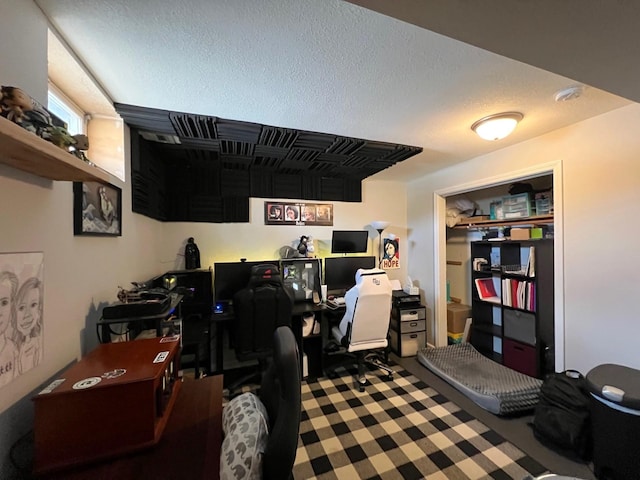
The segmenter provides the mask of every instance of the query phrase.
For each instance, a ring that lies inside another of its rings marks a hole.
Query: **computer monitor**
[[[220,305],[231,305],[235,294],[247,286],[249,282],[251,273],[251,269],[254,265],[267,264],[272,264],[277,266],[280,260],[261,260],[263,261],[227,262],[219,262],[214,264],[214,293],[216,308]]]
[[[377,259],[373,256],[352,256],[350,257],[328,257],[324,259],[325,284],[327,285],[328,294],[334,294],[342,295],[350,288],[355,285],[355,274],[359,268],[368,269],[375,268]]]
[[[333,230],[332,234],[331,253],[366,253],[368,249],[368,231],[364,230]]]

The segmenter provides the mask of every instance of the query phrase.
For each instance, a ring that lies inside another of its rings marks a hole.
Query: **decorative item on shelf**
[[[379,233],[379,245],[378,266],[381,265],[383,257],[383,250],[382,233],[385,229],[389,227],[390,222],[386,221],[374,221],[369,224]]]
[[[42,130],[48,126],[52,125],[52,120],[48,111],[20,88],[11,86],[2,86],[0,92],[0,111],[2,116],[41,137]]]
[[[310,236],[304,235],[292,241],[291,245],[285,245],[279,249],[279,254],[281,259],[298,258],[313,258],[315,250],[313,238]]]
[[[66,151],[70,151],[70,147],[76,144],[76,140],[69,133],[64,127],[58,126],[49,126],[44,128],[42,132],[42,138],[52,143],[58,147]]]
[[[89,149],[89,140],[87,136],[83,134],[79,134],[72,136],[75,142],[71,147],[71,153],[78,158],[91,165],[96,165],[88,159],[85,152]]]
[[[185,268],[188,270],[196,269],[201,267],[200,256],[199,248],[198,247],[194,240],[194,237],[189,237],[186,244],[185,249]]]
[[[308,237],[303,235],[300,238],[297,248],[298,253],[303,257],[307,257],[308,250],[307,245]]]
[[[298,256],[303,257],[314,257],[313,252],[314,254],[315,249],[312,237],[304,235],[302,235],[299,240],[297,247]]]
[[[493,141],[502,139],[511,134],[518,124],[523,118],[523,114],[516,112],[506,112],[487,116],[475,122],[471,127],[472,130],[482,138],[486,140]]]
[[[66,124],[20,88],[11,86],[2,86],[0,89],[0,115],[17,124],[40,137],[45,138],[46,131],[53,127],[60,127],[66,129]]]

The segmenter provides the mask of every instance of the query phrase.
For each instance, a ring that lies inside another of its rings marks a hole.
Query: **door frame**
[[[562,160],[536,165],[526,169],[511,172],[435,191],[433,199],[434,211],[434,338],[437,347],[447,345],[447,333],[446,268],[446,197],[466,193],[471,191],[503,185],[549,174],[553,175],[554,223],[554,347],[555,371],[565,371],[564,285],[563,236],[563,193]]]

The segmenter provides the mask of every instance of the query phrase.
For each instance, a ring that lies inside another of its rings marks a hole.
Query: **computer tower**
[[[319,303],[322,295],[321,288],[321,280],[322,276],[320,259],[312,258],[294,258],[292,259],[282,259],[280,262],[280,268],[284,286],[291,294],[295,302],[312,302]]]

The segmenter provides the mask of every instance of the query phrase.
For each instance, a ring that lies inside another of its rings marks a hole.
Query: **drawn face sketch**
[[[13,283],[10,274],[6,272],[2,272],[0,275],[0,336],[5,334],[11,320],[12,303],[17,285],[17,278]]]
[[[16,306],[16,320],[18,330],[24,335],[28,336],[32,329],[40,321],[40,289],[36,287],[32,287],[27,291],[22,299]]]

